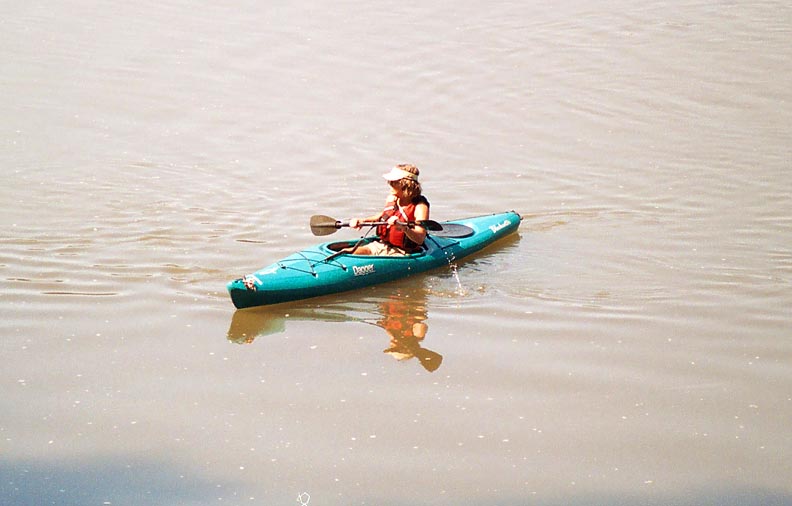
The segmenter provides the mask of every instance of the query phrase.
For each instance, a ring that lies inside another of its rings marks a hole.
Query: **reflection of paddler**
[[[390,347],[383,351],[400,361],[418,357],[421,364],[427,371],[432,372],[439,368],[443,357],[437,353],[422,347],[420,343],[425,337],[428,327],[425,322],[427,318],[425,305],[418,303],[409,304],[409,300],[397,297],[390,297],[380,305],[383,317],[376,324],[386,330],[390,337]]]
[[[326,304],[314,307],[306,307],[301,303],[290,304],[259,310],[241,310],[235,312],[228,330],[227,340],[239,344],[251,344],[257,337],[285,332],[287,320],[298,321],[358,322],[383,328],[390,338],[389,347],[383,351],[401,362],[416,357],[427,371],[432,372],[440,367],[442,360],[442,356],[421,346],[427,332],[427,312],[422,290],[416,290],[412,296],[401,294],[390,296],[376,306],[381,319],[373,321],[373,307],[369,301],[346,303],[342,302]],[[355,316],[362,313],[367,314],[369,318]]]

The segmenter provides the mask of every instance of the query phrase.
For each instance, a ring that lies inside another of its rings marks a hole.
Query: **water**
[[[791,386],[792,222],[789,127],[792,123],[791,7],[781,2],[569,2],[551,6],[527,3],[302,2],[286,5],[245,2],[227,6],[184,2],[119,4],[84,1],[0,7],[0,347],[0,504],[53,504],[565,504],[792,504],[790,453]],[[519,235],[464,261],[419,277],[347,294],[252,311],[234,312],[224,283],[317,241],[307,228],[310,215],[359,216],[378,208],[387,191],[379,175],[398,162],[417,163],[436,220],[514,209],[524,215]]]

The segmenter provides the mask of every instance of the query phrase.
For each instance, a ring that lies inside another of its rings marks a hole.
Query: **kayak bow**
[[[460,225],[470,228],[472,232],[462,237],[446,237],[433,235],[430,230],[421,251],[403,256],[377,256],[338,254],[338,250],[351,245],[357,241],[341,241],[319,244],[293,254],[245,277],[229,282],[227,288],[234,304],[238,309],[274,304],[346,291],[394,280],[442,266],[461,259],[516,231],[521,221],[520,215],[513,211],[488,215],[439,223],[443,226]]]

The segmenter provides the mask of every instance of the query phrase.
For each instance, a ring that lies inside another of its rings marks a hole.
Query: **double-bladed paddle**
[[[446,223],[442,224],[433,220],[422,220],[410,222],[398,222],[409,227],[422,226],[432,235],[440,237],[465,237],[470,235],[474,232],[471,228],[463,225]],[[313,215],[310,220],[310,225],[312,233],[317,236],[331,235],[341,228],[350,226],[349,222],[342,222],[331,217],[322,215]],[[379,222],[360,222],[358,226],[374,226],[387,225],[387,222],[377,221]]]

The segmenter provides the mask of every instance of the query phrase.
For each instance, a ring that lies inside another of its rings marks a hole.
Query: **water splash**
[[[457,284],[456,294],[462,296],[467,295],[468,291],[462,284],[461,281],[458,270],[458,265],[455,263],[449,263],[450,268],[455,280],[456,280]]]
[[[458,265],[455,261],[456,259],[454,253],[446,251],[446,256],[450,270],[453,276],[456,281],[457,285],[456,289],[454,293],[458,296],[464,296],[468,294],[468,290],[464,287],[461,281],[458,270]]]

